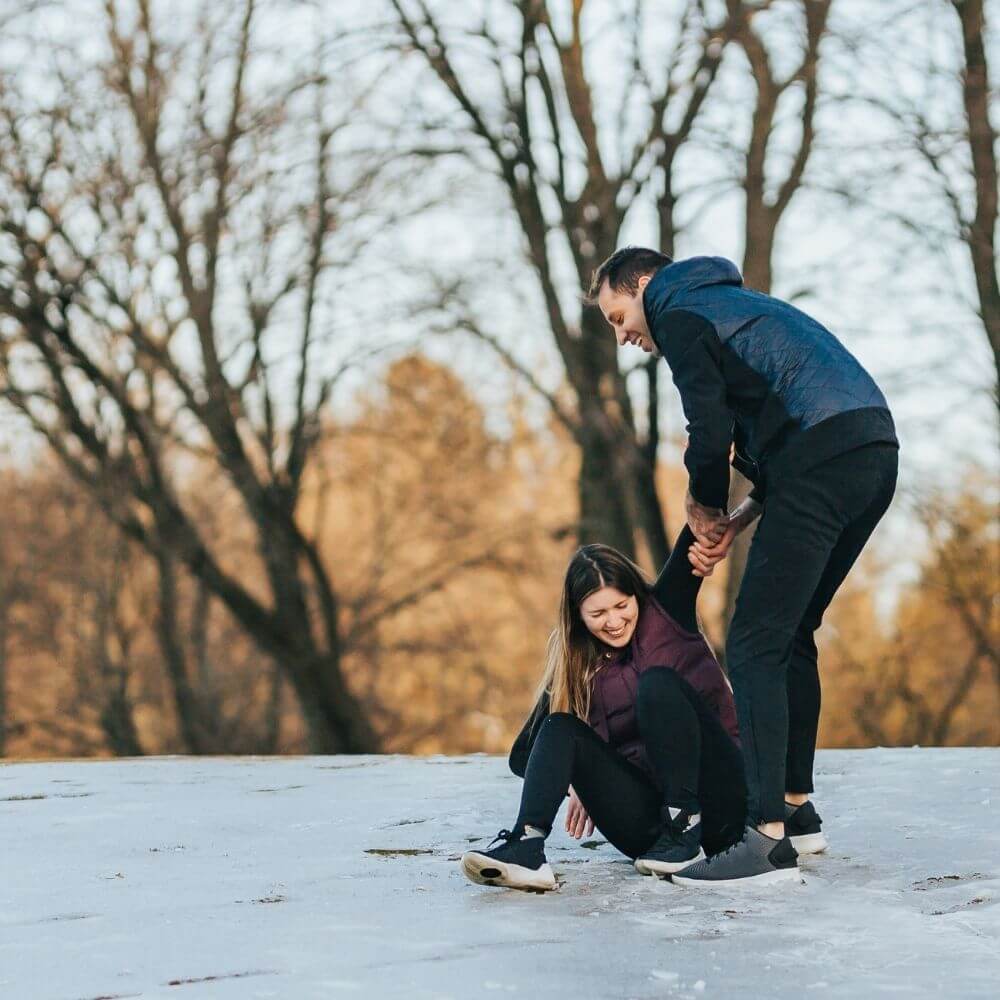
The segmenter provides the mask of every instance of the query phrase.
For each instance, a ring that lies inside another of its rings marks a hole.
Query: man
[[[676,262],[654,250],[629,246],[613,254],[595,272],[589,295],[614,329],[617,341],[664,357],[671,369],[689,426],[687,520],[697,540],[688,555],[697,572],[707,576],[727,553],[735,535],[760,517],[727,639],[727,663],[735,695],[749,793],[747,833],[730,851],[687,868],[674,882],[694,886],[800,880],[796,854],[825,848],[818,815],[809,800],[821,696],[814,636],[824,612],[892,499],[897,475],[898,443],[886,400],[869,374],[827,329],[791,305],[743,287],[739,270],[728,260],[703,256]],[[728,515],[729,455],[735,444],[733,465],[755,484],[750,496]]]

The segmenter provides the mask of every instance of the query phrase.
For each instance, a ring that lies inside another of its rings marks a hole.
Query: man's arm
[[[713,326],[700,315],[681,310],[669,310],[659,317],[653,335],[657,345],[671,369],[673,380],[679,391],[687,423],[688,445],[684,460],[690,476],[689,492],[694,500],[703,507],[725,510],[728,501],[729,463],[734,417],[726,398],[726,388],[721,369],[721,345]]]
[[[669,310],[658,318],[652,336],[671,369],[673,380],[678,389],[687,422],[688,442],[684,460],[689,473],[689,492],[695,506],[724,513],[728,502],[730,449],[732,442],[734,415],[728,404],[725,381],[721,369],[721,344],[713,325],[697,314],[681,310]],[[689,503],[689,522],[698,534],[697,508],[693,514]]]

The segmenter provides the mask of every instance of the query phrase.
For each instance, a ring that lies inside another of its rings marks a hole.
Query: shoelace
[[[723,851],[705,859],[705,863],[709,865],[715,861],[723,858],[743,845],[746,839],[746,829],[744,829],[744,833],[738,841],[732,844]]]
[[[520,835],[517,832],[502,828],[488,846],[487,850],[492,849],[494,844],[496,844],[502,841],[509,844],[511,842],[518,839]]]

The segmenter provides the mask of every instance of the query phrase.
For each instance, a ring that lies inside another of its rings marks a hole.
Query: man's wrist
[[[688,512],[693,511],[711,519],[720,520],[726,518],[726,511],[724,507],[715,507],[701,503],[689,490],[687,494],[686,505]]]
[[[748,496],[733,512],[731,516],[731,520],[735,521],[740,532],[754,522],[760,515],[763,509],[761,504]]]

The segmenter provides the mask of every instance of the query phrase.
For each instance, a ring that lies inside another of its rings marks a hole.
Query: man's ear
[[[644,289],[651,279],[651,275],[647,275],[640,276],[637,282],[638,291],[641,295]]]

